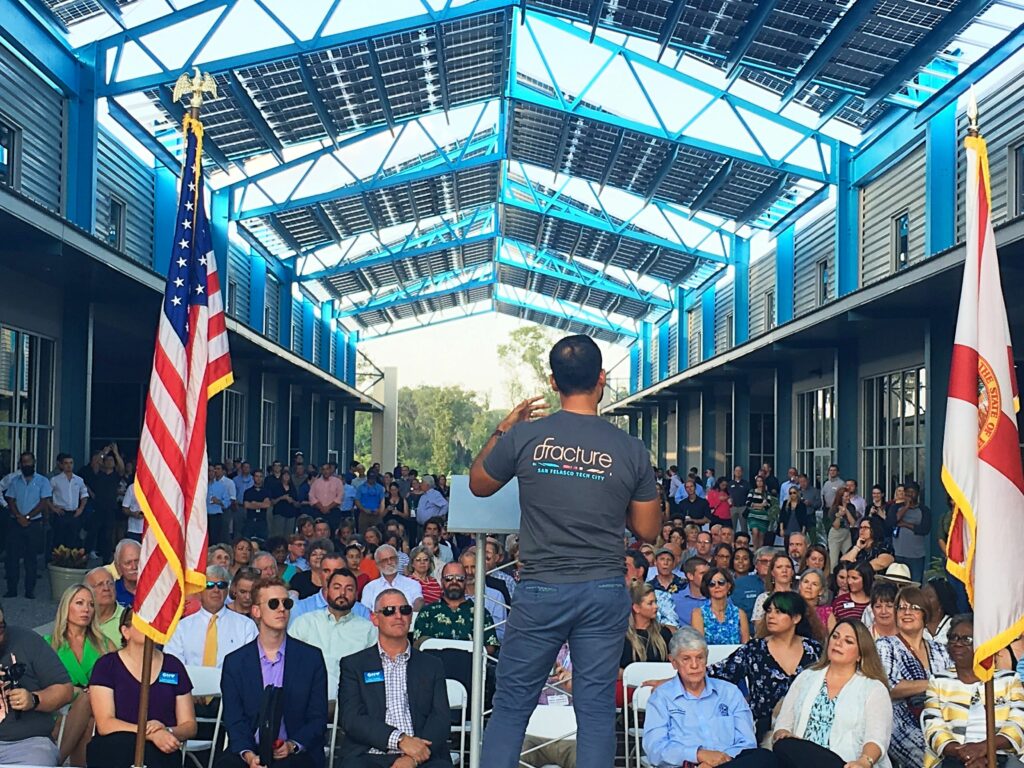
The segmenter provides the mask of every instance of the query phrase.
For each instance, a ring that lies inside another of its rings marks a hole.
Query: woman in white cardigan
[[[887,755],[893,723],[892,706],[888,689],[888,678],[877,653],[870,633],[860,621],[847,619],[838,622],[829,636],[826,653],[822,660],[797,676],[784,700],[775,725],[774,750],[780,768],[891,768]]]

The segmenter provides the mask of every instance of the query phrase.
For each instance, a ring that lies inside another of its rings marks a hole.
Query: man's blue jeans
[[[516,589],[497,668],[497,687],[493,702],[493,711],[485,733],[482,764],[490,768],[514,768],[518,766],[526,727],[561,646],[568,641],[571,655],[573,704],[577,721],[577,764],[586,768],[612,768],[615,755],[615,689],[630,605],[623,576],[590,581],[564,584],[552,584],[531,580],[522,581]]]

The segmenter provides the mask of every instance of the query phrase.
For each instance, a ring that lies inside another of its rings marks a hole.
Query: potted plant
[[[48,567],[51,586],[51,596],[53,600],[59,600],[64,591],[68,587],[78,583],[82,583],[88,570],[87,566],[88,560],[86,552],[83,548],[70,548],[62,545],[53,549]]]

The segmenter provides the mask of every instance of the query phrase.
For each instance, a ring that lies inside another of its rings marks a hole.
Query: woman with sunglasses
[[[892,688],[890,694],[893,704],[893,738],[889,750],[890,757],[904,765],[920,766],[924,758],[924,740],[920,723],[929,677],[936,671],[948,669],[952,662],[944,646],[925,637],[925,626],[930,614],[923,592],[916,586],[907,586],[900,589],[895,602],[897,634],[891,637],[882,637],[877,640],[878,652]]]
[[[770,727],[773,710],[786,694],[795,676],[819,659],[822,647],[817,641],[798,632],[805,623],[807,608],[805,601],[794,592],[778,592],[766,600],[766,613],[759,636],[744,644],[724,660],[707,668],[710,676],[729,681],[737,685],[744,684],[748,692],[748,698],[755,721],[755,727],[758,743]]]
[[[841,620],[829,634],[826,656],[796,678],[785,697],[773,732],[774,752],[780,768],[892,768],[886,751],[890,746],[892,713],[886,676],[868,629],[858,620]]]
[[[852,548],[842,556],[841,561],[846,562],[868,562],[875,573],[884,572],[895,560],[891,544],[886,541],[884,523],[880,518],[868,516],[861,520],[857,528],[857,539]]]
[[[121,618],[122,649],[99,658],[94,667],[90,682],[90,699],[95,721],[95,734],[87,747],[87,766],[99,768],[127,768],[134,764],[134,752],[138,719],[145,636],[132,624],[133,610],[126,607]],[[197,729],[193,700],[191,695],[192,685],[183,663],[175,656],[153,649],[144,763],[151,768],[180,768],[182,763],[181,745],[195,736]]]
[[[423,546],[416,546],[409,555],[409,565],[405,574],[419,583],[423,594],[423,603],[425,607],[441,599],[442,591],[442,586],[434,575],[434,564],[432,554]]]
[[[953,669],[936,670],[928,682],[922,718],[925,747],[924,768],[958,768],[962,766],[986,766],[985,687],[975,673],[973,665],[973,615],[967,614],[953,618],[948,635],[948,649]],[[998,670],[994,679],[997,766],[1007,765],[1009,755],[1019,754],[1024,746],[1024,687],[1012,670]]]
[[[801,498],[799,487],[795,484],[790,484],[787,490],[786,498],[780,500],[780,506],[777,530],[777,535],[784,540],[790,533],[797,532],[804,533],[811,526],[813,521],[809,519],[806,506]]]
[[[700,592],[709,601],[703,607],[693,609],[690,623],[695,630],[703,634],[709,645],[733,645],[747,642],[750,638],[748,618],[745,612],[733,604],[730,598],[735,585],[732,574],[725,567],[714,567],[705,574],[702,580]]]

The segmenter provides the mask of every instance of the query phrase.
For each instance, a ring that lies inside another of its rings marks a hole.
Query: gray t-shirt
[[[623,535],[629,502],[652,500],[657,494],[654,474],[647,448],[639,441],[600,417],[560,411],[542,419],[518,424],[499,440],[482,465],[489,476],[501,483],[518,477],[521,512],[520,556],[522,578],[555,583],[571,583],[624,574]]]
[[[915,534],[913,530],[906,528],[897,528],[898,533],[893,540],[893,548],[895,556],[910,559],[923,558],[927,553],[928,535]],[[919,507],[913,507],[908,509],[904,515],[903,522],[914,525],[916,529],[921,529],[925,520],[924,511]]]
[[[9,625],[6,630],[6,642],[0,653],[0,664],[9,667],[16,662],[25,664],[25,669],[19,681],[21,687],[34,692],[56,684],[71,682],[67,671],[55,652],[39,634],[27,629]],[[18,741],[32,737],[49,736],[54,726],[54,714],[35,711],[25,711],[16,716],[14,711],[9,711],[0,722],[0,742]]]

